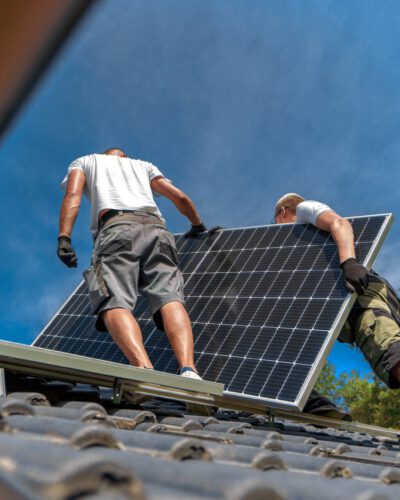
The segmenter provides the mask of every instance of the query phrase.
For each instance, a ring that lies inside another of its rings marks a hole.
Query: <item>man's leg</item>
[[[358,321],[359,328],[356,332],[356,344],[362,352],[365,358],[377,376],[391,389],[398,389],[400,385],[400,329],[398,324],[390,314],[383,310],[375,309],[365,311]]]
[[[178,361],[180,368],[185,367],[191,367],[195,371],[193,348],[193,334],[190,320],[183,304],[177,301],[173,301],[166,304],[161,307],[160,310],[165,331]]]
[[[392,286],[382,277],[372,273],[370,277],[370,282],[365,295],[358,297],[356,302],[362,307],[362,312],[356,318],[354,327],[355,335],[355,343],[359,347],[368,363],[379,378],[391,389],[398,389],[400,385],[400,300]]]
[[[142,368],[154,368],[146,352],[143,342],[142,334],[139,326],[135,318],[129,310],[120,308],[115,308],[106,310],[102,314],[105,324],[109,333],[118,346],[128,359],[131,365]]]

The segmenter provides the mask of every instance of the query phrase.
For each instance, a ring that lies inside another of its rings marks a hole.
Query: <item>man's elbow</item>
[[[80,193],[78,193],[70,191],[65,194],[64,198],[63,203],[69,206],[80,207],[81,197]]]
[[[349,221],[339,216],[333,222],[331,226],[331,231],[332,233],[336,233],[344,231],[349,231],[349,229],[352,233],[352,227]]]
[[[184,205],[188,204],[191,201],[188,195],[182,191],[178,191],[180,192],[175,193],[174,199],[175,203],[179,204]]]

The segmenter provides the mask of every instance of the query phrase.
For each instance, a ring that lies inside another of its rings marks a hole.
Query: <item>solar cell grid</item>
[[[177,236],[177,246],[185,282],[186,307],[193,323],[195,356],[198,369],[206,379],[224,383],[226,391],[231,394],[261,399],[267,402],[299,406],[299,401],[307,386],[307,380],[314,376],[331,338],[338,333],[334,327],[349,300],[341,275],[336,245],[329,235],[310,226],[297,224],[225,230],[212,236],[201,236],[195,239],[186,240],[181,236]],[[94,331],[94,317],[89,316],[88,296],[82,283],[36,340],[33,345],[125,363],[125,358],[107,334]],[[140,297],[135,312],[141,326],[146,347],[156,369],[175,373],[178,367],[165,335],[155,328],[144,299]],[[355,235],[357,257],[362,263],[378,242],[377,237],[388,220],[388,216],[374,216],[351,219]]]

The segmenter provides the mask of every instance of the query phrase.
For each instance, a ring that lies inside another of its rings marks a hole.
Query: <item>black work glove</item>
[[[347,289],[351,292],[356,292],[360,295],[364,294],[368,286],[369,280],[368,271],[363,265],[359,264],[355,258],[349,258],[340,264],[343,271],[345,281],[345,285]]]
[[[192,225],[190,230],[188,231],[184,234],[184,238],[194,238],[199,234],[206,232],[207,230],[206,226],[202,223],[198,224],[200,225]]]
[[[74,250],[71,245],[71,239],[66,236],[59,236],[58,239],[58,243],[57,254],[60,259],[68,268],[77,267],[77,257]]]

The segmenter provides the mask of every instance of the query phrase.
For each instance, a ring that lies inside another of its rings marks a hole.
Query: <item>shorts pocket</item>
[[[175,248],[169,243],[160,240],[159,245],[159,250],[160,254],[165,256],[169,258],[175,265],[179,265],[179,259],[178,254]]]
[[[83,277],[89,292],[89,297],[91,306],[91,310],[92,314],[96,314],[98,310],[103,304],[110,296],[101,275],[101,263],[94,266],[91,266],[83,272]]]
[[[174,237],[164,226],[160,232],[159,239],[159,250],[160,254],[164,255],[170,258],[175,265],[179,266],[179,258]]]
[[[112,226],[102,229],[95,244],[95,253],[99,256],[106,256],[122,252],[131,251],[132,249],[132,239],[130,236],[129,227],[125,224],[119,224],[121,225]]]
[[[110,255],[118,253],[132,250],[132,241],[125,239],[115,239],[105,243],[101,245],[98,249],[98,255]]]

